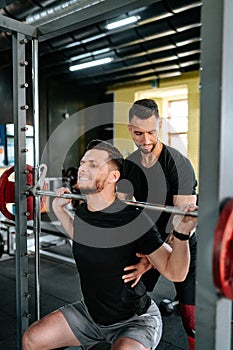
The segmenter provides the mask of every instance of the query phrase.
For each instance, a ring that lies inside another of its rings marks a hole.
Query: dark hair
[[[142,119],[147,119],[154,115],[157,117],[155,118],[159,118],[159,113],[158,106],[154,100],[150,99],[143,99],[135,101],[129,111],[129,121],[131,121],[134,115],[135,117]]]
[[[98,139],[93,139],[95,140],[90,141],[88,145],[87,146],[86,151],[93,149],[106,151],[108,153],[109,159],[112,163],[116,165],[117,168],[120,172],[122,175],[123,161],[124,161],[123,156],[119,150],[110,143],[109,142]]]

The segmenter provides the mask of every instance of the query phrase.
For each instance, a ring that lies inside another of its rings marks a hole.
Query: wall
[[[1,68],[0,71],[0,104],[1,108],[0,115],[0,123],[3,124],[9,123],[13,123],[13,77],[12,70],[8,67],[6,68]],[[26,103],[29,105],[29,109],[27,112],[27,122],[30,126],[32,123],[32,115],[31,100],[32,102],[31,91],[29,87],[26,91],[27,95],[26,99]]]
[[[47,106],[47,111],[44,109],[41,113],[41,117],[47,125],[47,140],[42,151],[42,161],[49,165],[49,176],[56,177],[61,176],[62,168],[76,167],[89,141],[94,138],[108,139],[112,139],[112,125],[113,121],[112,98],[112,94],[106,94],[104,88],[97,89],[92,87],[82,88],[76,86],[75,81],[71,82],[62,81],[54,79],[50,79],[46,84],[47,86],[44,90],[46,94]]]
[[[11,89],[12,81],[12,75],[10,69],[0,69],[0,103],[1,107],[0,118],[0,123],[3,124],[8,123],[12,123],[13,121],[13,114],[12,93],[12,87]]]

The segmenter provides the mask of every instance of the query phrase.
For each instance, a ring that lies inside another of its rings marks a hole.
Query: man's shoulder
[[[187,157],[183,155],[180,151],[170,146],[164,144],[163,147],[163,154],[168,155],[166,156],[180,159],[187,159]]]
[[[131,153],[126,159],[125,157],[123,168],[123,178],[133,177],[137,175],[136,174],[140,173],[141,174],[142,172],[141,167],[140,156],[140,152],[138,150]]]
[[[129,172],[136,171],[141,168],[141,155],[139,150],[136,150],[126,157],[124,161],[124,168],[126,172]]]
[[[132,161],[134,162],[140,159],[140,151],[138,150],[136,150],[134,151],[125,158],[125,161]]]
[[[170,146],[166,145],[164,145],[163,148],[162,157],[160,158],[160,162],[166,162],[164,163],[174,162],[176,166],[177,167],[181,166],[185,166],[192,167],[190,160],[178,150]]]

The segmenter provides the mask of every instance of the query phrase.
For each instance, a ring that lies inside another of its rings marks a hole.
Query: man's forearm
[[[168,260],[168,264],[167,269],[168,270],[171,277],[169,279],[173,280],[182,281],[186,278],[189,269],[190,261],[190,256],[189,241],[181,241],[175,237],[174,238],[172,251]]]
[[[73,239],[73,218],[71,214],[66,211],[65,207],[53,205],[53,209],[55,214],[65,230],[69,236],[69,237]]]

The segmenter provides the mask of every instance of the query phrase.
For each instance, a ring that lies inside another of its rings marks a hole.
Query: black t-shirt
[[[119,192],[130,193],[139,201],[163,205],[173,206],[173,195],[187,195],[196,194],[196,189],[197,183],[192,165],[188,159],[175,149],[163,144],[163,148],[158,160],[152,167],[148,168],[144,167],[141,163],[141,154],[139,150],[132,153],[124,162],[124,170],[122,179],[127,179],[127,181],[123,180],[118,184],[117,189]],[[172,223],[170,219],[171,215],[156,211],[148,210],[147,213],[152,219],[164,239],[166,239],[168,233],[170,233],[172,229]]]
[[[131,206],[127,206],[117,199],[113,204],[103,211],[93,212],[89,211],[85,203],[77,208],[74,220],[74,230],[73,253],[80,276],[81,286],[84,299],[90,314],[95,322],[104,325],[112,324],[127,319],[135,314],[141,314],[145,312],[150,304],[150,299],[146,293],[146,289],[143,282],[139,282],[134,288],[130,288],[132,283],[125,284],[122,279],[123,272],[124,267],[134,264],[138,261],[136,253],[150,254],[161,246],[163,242],[155,226],[151,228],[151,220],[138,208]],[[141,235],[138,226],[142,229]],[[119,230],[119,238],[117,239],[118,232]]]

